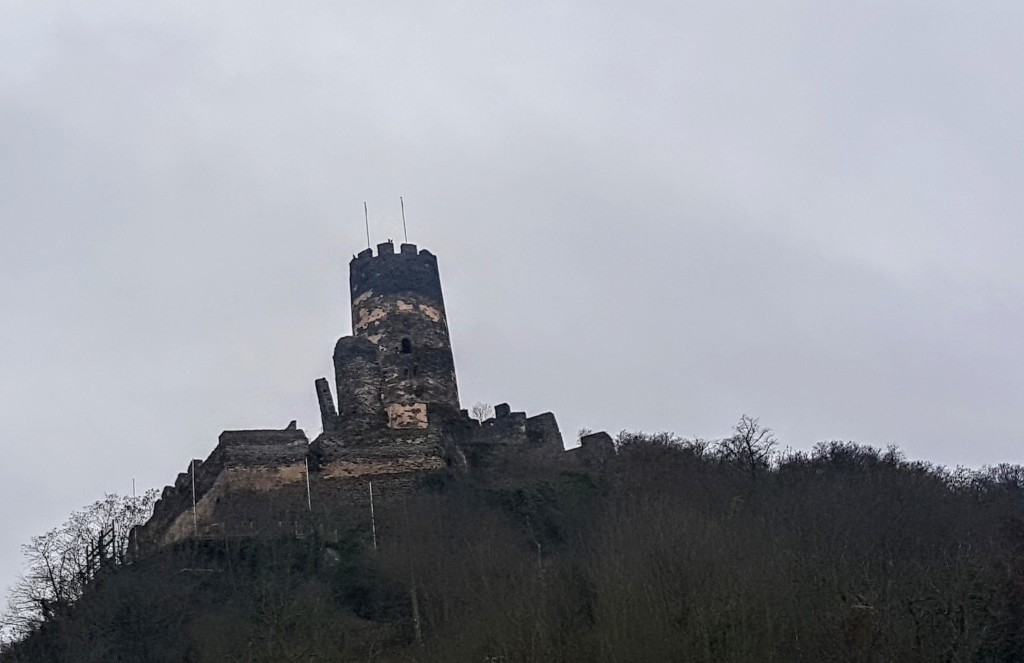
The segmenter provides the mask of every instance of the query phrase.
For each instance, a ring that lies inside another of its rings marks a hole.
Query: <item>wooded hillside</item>
[[[339,536],[269,541],[209,541],[184,545],[146,559],[118,564],[96,577],[79,598],[42,619],[0,656],[3,663],[51,661],[457,661],[501,663],[577,661],[851,662],[1024,661],[1024,467],[1002,466],[978,472],[950,470],[904,459],[896,449],[882,451],[849,443],[826,443],[807,453],[777,453],[755,420],[753,428],[721,442],[687,441],[668,435],[621,434],[616,455],[599,467],[519,467],[514,475],[482,479],[431,477],[415,497],[380,503],[375,550],[368,526]]]

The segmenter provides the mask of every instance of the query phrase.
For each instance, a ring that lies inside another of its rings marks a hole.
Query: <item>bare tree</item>
[[[472,406],[470,411],[472,417],[481,423],[486,420],[494,417],[494,408],[490,404],[482,402],[477,402]]]
[[[736,464],[751,474],[751,481],[756,481],[758,470],[769,467],[777,442],[771,428],[761,426],[758,419],[744,414],[734,428],[735,434],[723,440],[719,444],[720,453],[725,460]]]
[[[103,499],[72,513],[66,522],[42,535],[34,537],[22,548],[28,568],[15,584],[8,597],[8,609],[0,618],[0,636],[6,639],[23,635],[42,623],[62,613],[82,596],[88,586],[102,573],[124,563],[129,554],[131,528],[146,522],[159,492],[153,489],[138,497],[131,497],[108,494]]]

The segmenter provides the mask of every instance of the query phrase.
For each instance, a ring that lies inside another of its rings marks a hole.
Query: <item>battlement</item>
[[[353,261],[364,261],[378,257],[398,256],[405,257],[416,256],[418,255],[431,258],[436,262],[436,257],[428,249],[418,249],[417,245],[409,243],[403,243],[399,245],[399,251],[396,255],[394,242],[389,240],[388,242],[384,242],[377,245],[377,255],[375,256],[372,248],[365,249],[353,257]]]
[[[369,248],[356,255],[350,263],[350,288],[353,301],[357,300],[360,295],[371,290],[377,295],[391,295],[405,293],[417,293],[440,302],[442,297],[436,256],[426,249],[419,249],[413,244],[401,244],[397,254],[394,243],[389,241],[378,245],[376,254]]]

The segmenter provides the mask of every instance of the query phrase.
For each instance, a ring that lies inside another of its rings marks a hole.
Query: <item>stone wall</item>
[[[314,531],[329,534],[365,526],[371,481],[381,500],[396,499],[415,490],[431,474],[477,472],[502,474],[514,463],[530,459],[551,459],[562,450],[562,441],[553,414],[547,413],[531,417],[503,405],[496,407],[496,417],[480,424],[464,412],[453,415],[445,408],[439,409],[431,427],[398,429],[382,426],[361,433],[326,431],[310,444],[304,432],[299,429],[227,431],[221,435],[217,446],[205,461],[195,460],[162,495],[148,524],[136,529],[135,539],[140,549],[151,549],[190,539],[259,538],[306,535]],[[192,507],[193,466],[195,482],[195,513]]]
[[[381,398],[382,377],[377,346],[365,338],[348,336],[340,338],[336,344],[333,358],[335,369],[338,403],[337,425],[331,426],[328,421],[323,422],[325,431],[337,430],[353,436],[359,436],[364,431],[383,427],[387,421]]]
[[[315,386],[323,430],[328,431],[336,431],[340,430],[340,421],[339,417],[330,388],[327,378],[318,378],[315,382]]]
[[[564,451],[562,438],[553,414],[549,413],[528,417],[525,412],[513,412],[508,404],[495,405],[495,416],[485,421],[470,426],[457,437],[457,445],[463,454],[470,470],[501,471],[508,469],[510,464],[524,460],[549,458]]]
[[[294,511],[294,505],[305,493],[305,469],[308,440],[302,430],[290,428],[281,430],[224,431],[215,449],[205,461],[193,460],[187,471],[178,475],[174,485],[165,487],[149,521],[134,534],[140,547],[164,546],[184,539],[226,536],[269,535],[269,529],[282,527],[293,519],[281,514]]]
[[[602,465],[615,456],[616,450],[614,441],[607,432],[601,431],[585,435],[580,438],[580,446],[573,449],[572,453],[574,460],[586,467],[596,467]]]

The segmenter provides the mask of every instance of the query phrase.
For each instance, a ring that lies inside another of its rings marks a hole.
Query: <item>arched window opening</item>
[[[411,341],[407,338],[403,338],[401,341],[400,352],[403,354],[410,354],[412,350]]]

